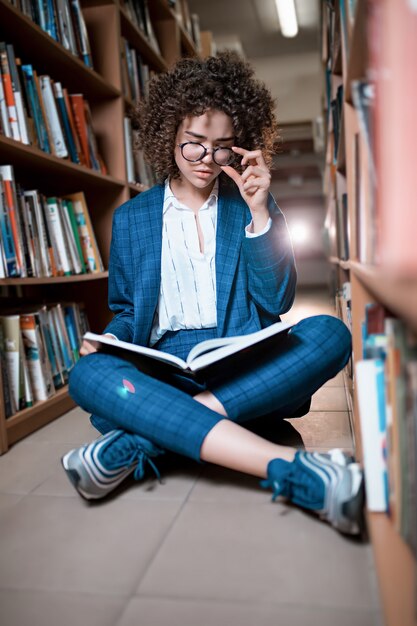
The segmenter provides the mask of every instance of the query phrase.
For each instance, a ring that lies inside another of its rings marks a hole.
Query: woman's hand
[[[222,166],[222,170],[235,182],[238,187],[242,197],[247,204],[251,212],[253,225],[253,233],[260,232],[266,225],[269,218],[269,214],[267,203],[271,179],[271,175],[263,157],[261,150],[254,150],[250,151],[239,147],[233,147],[232,150],[243,157],[241,162],[242,166],[247,166],[241,176],[232,166]]]
[[[80,355],[83,356],[97,352],[97,346],[92,343],[86,340],[83,340],[80,350]],[[115,339],[113,335],[109,334],[105,334],[101,336],[103,336],[107,337],[111,339]]]

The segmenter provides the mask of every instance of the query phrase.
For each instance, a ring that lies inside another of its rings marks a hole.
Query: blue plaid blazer
[[[272,227],[267,233],[256,238],[245,238],[245,227],[252,220],[249,208],[243,200],[236,185],[220,181],[216,238],[217,326],[218,337],[251,333],[279,320],[279,316],[290,309],[295,296],[296,274],[293,251],[285,218],[270,194],[268,206],[272,220]],[[164,185],[156,186],[121,205],[114,213],[109,268],[109,306],[115,316],[103,332],[112,333],[122,340],[147,346],[158,301],[160,285]]]

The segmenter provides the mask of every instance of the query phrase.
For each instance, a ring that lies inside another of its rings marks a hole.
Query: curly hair
[[[133,124],[138,131],[138,147],[143,148],[145,158],[153,167],[158,178],[163,181],[167,176],[178,179],[179,171],[174,158],[175,140],[179,125],[187,116],[200,116],[210,109],[222,111],[231,118],[235,135],[235,144],[250,150],[261,149],[267,164],[271,163],[278,131],[274,110],[274,102],[270,93],[264,84],[255,78],[253,68],[235,53],[223,52],[216,57],[180,59],[169,71],[156,75],[150,80],[147,100],[139,103],[132,117]]]

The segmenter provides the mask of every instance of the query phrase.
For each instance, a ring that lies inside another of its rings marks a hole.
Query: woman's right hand
[[[86,340],[83,340],[80,350],[80,355],[83,356],[97,352],[97,348],[96,345]],[[115,338],[113,335],[109,334],[105,334],[101,336],[107,337],[114,340]]]

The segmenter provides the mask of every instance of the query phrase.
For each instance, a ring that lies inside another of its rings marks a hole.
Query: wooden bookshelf
[[[36,188],[46,195],[63,196],[80,191],[84,191],[105,270],[99,273],[64,277],[0,279],[0,303],[5,302],[7,306],[27,302],[54,302],[67,300],[84,302],[91,329],[99,332],[111,318],[107,308],[107,280],[112,216],[115,208],[144,189],[144,185],[128,183],[124,139],[124,117],[129,115],[135,103],[123,95],[121,54],[123,37],[136,50],[152,72],[162,72],[183,55],[196,55],[196,48],[188,32],[165,0],[153,0],[148,3],[151,20],[161,53],[156,52],[145,34],[132,20],[120,0],[80,0],[90,42],[94,69],[89,68],[77,57],[52,38],[8,0],[0,0],[0,40],[14,45],[16,55],[25,63],[31,63],[39,74],[47,74],[67,88],[69,93],[82,93],[90,104],[97,142],[108,171],[106,175],[88,168],[43,152],[35,146],[27,145],[0,135],[0,163],[13,165],[16,180],[26,189]],[[67,411],[74,406],[66,387],[57,391],[48,401],[40,402],[6,419],[4,414],[3,393],[0,376],[0,454],[6,452],[10,445]]]
[[[354,16],[350,14],[352,4],[347,0],[335,0],[332,11],[331,3],[323,4],[323,58],[327,89],[325,96],[328,124],[324,189],[327,199],[328,251],[336,287],[339,291],[345,283],[350,284],[351,298],[351,323],[354,361],[362,359],[362,327],[367,303],[380,303],[391,315],[401,318],[411,336],[417,336],[417,248],[410,247],[410,232],[417,234],[415,221],[410,220],[409,199],[417,194],[417,178],[409,173],[410,152],[417,125],[411,114],[412,105],[411,86],[404,78],[402,64],[415,68],[415,34],[417,27],[417,16],[405,0],[356,0]],[[416,561],[411,549],[402,537],[388,514],[367,512],[369,534],[372,544],[385,625],[390,626],[417,626]],[[370,108],[371,133],[367,135],[361,112],[357,107],[353,81],[365,81],[375,87],[375,98]],[[354,380],[345,373],[345,383],[350,389],[352,418],[357,458],[363,461],[360,425],[368,416],[360,414]],[[341,233],[342,225],[339,200],[341,189],[347,192],[347,232]],[[337,90],[343,84],[343,99],[339,111],[339,120],[332,117]],[[342,233],[348,241],[348,255],[345,259],[340,243]],[[407,250],[406,260],[401,247],[401,228]],[[395,94],[387,105],[387,97],[393,90],[392,80],[396,81]],[[391,222],[387,218],[388,214],[398,226],[395,233]],[[396,167],[392,174],[388,166],[395,161]],[[339,139],[337,154],[333,148]],[[407,127],[403,122],[404,116],[408,120]]]

